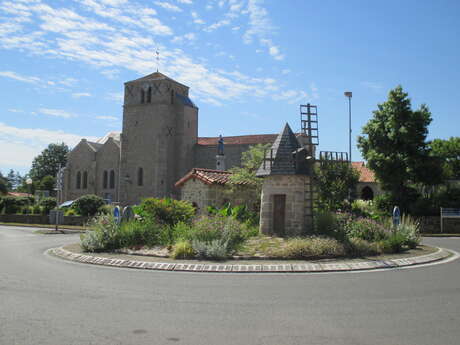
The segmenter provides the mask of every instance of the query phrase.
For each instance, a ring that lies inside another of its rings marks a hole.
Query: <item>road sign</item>
[[[119,206],[115,206],[114,210],[113,211],[113,215],[117,224],[120,224],[121,220],[121,215],[120,208]]]

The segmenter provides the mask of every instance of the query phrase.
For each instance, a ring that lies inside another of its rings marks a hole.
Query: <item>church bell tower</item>
[[[193,148],[197,141],[198,121],[198,109],[189,98],[189,88],[158,72],[142,77],[142,78],[125,83],[123,114],[123,126],[121,142],[120,199],[123,204],[138,204],[143,197],[179,197],[173,184],[193,166]]]

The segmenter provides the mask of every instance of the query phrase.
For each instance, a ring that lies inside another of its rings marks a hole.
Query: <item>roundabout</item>
[[[104,257],[97,254],[91,254],[72,251],[69,246],[49,249],[47,253],[63,259],[75,262],[113,267],[141,269],[160,271],[207,272],[232,273],[313,273],[363,271],[385,269],[392,269],[454,260],[460,257],[458,253],[441,248],[430,248],[433,252],[429,254],[405,257],[401,255],[393,255],[393,258],[384,259],[350,260],[330,260],[323,262],[298,261],[293,263],[285,260],[260,263],[256,259],[251,263],[240,264],[237,260],[224,262],[202,262],[195,260],[168,260],[160,262],[142,259],[142,256],[126,255],[108,255]]]
[[[458,344],[460,315],[460,260],[442,261],[435,265],[416,265],[409,269],[393,268],[354,274],[294,274],[290,273],[262,274],[220,274],[203,272],[198,274],[140,269],[118,269],[97,265],[83,265],[44,254],[48,249],[69,245],[78,241],[78,234],[43,235],[34,233],[35,229],[0,226],[0,344],[7,344],[199,344],[252,344],[256,345],[281,344],[415,344],[419,345],[444,344]],[[424,238],[424,244],[460,252],[460,238]]]

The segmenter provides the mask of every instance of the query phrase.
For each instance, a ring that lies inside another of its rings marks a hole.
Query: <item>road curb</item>
[[[288,264],[284,263],[264,264],[208,264],[184,262],[149,262],[138,260],[113,259],[75,253],[69,251],[61,247],[47,250],[49,253],[63,259],[81,263],[126,268],[142,269],[162,271],[203,272],[234,273],[308,273],[331,272],[364,271],[368,270],[387,269],[427,264],[443,260],[455,254],[445,249],[440,248],[434,253],[414,257],[406,258],[383,260],[371,260],[359,262],[347,261],[328,263],[302,263]]]

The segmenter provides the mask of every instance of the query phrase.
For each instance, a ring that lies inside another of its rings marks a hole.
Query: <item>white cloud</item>
[[[97,116],[94,118],[104,120],[117,121],[120,119],[114,116]]]
[[[111,92],[107,94],[106,98],[109,100],[116,101],[118,103],[123,103],[123,100],[124,96],[122,92]]]
[[[382,89],[383,89],[383,87],[380,83],[367,81],[363,81],[362,83],[361,81],[361,85],[365,87],[374,91],[378,91]]]
[[[182,9],[175,5],[165,1],[155,1],[154,3],[158,6],[159,6],[169,11],[176,12],[181,12],[182,10]]]
[[[68,112],[60,109],[41,108],[37,110],[39,111],[38,112],[42,114],[58,117],[67,118],[77,117],[77,115]]]
[[[264,0],[249,0],[248,4],[249,22],[249,27],[243,35],[243,41],[247,44],[254,42],[254,38],[258,38],[259,44],[268,48],[268,53],[276,60],[283,60],[285,56],[281,52],[279,47],[275,45],[269,37],[274,30],[268,15],[268,11],[262,6]]]
[[[24,113],[24,111],[20,109],[11,108],[7,110],[10,112],[15,113]]]
[[[280,72],[284,75],[288,74],[292,71],[289,69],[284,69]]]
[[[41,80],[40,79],[36,77],[20,75],[12,71],[0,71],[0,77],[8,78],[27,83],[30,83],[34,84],[39,82]]]
[[[180,44],[185,42],[186,43],[191,43],[196,40],[196,34],[194,33],[188,33],[182,36],[177,36],[173,38],[171,42]]]
[[[90,93],[86,92],[80,92],[78,93],[72,93],[72,97],[77,99],[83,97],[91,97],[92,95]]]
[[[228,19],[224,19],[212,24],[204,29],[204,31],[209,32],[211,32],[221,27],[226,26],[230,24],[230,20]]]
[[[177,0],[179,3],[191,5],[193,3],[192,0]]]
[[[80,135],[73,134],[62,131],[56,131],[34,128],[19,128],[0,123],[0,145],[2,148],[2,153],[0,156],[0,166],[6,168],[14,166],[17,167],[30,168],[32,160],[50,143],[59,143],[63,142],[72,147],[76,145],[82,138]],[[93,141],[98,139],[95,137],[87,137],[87,139]]]

